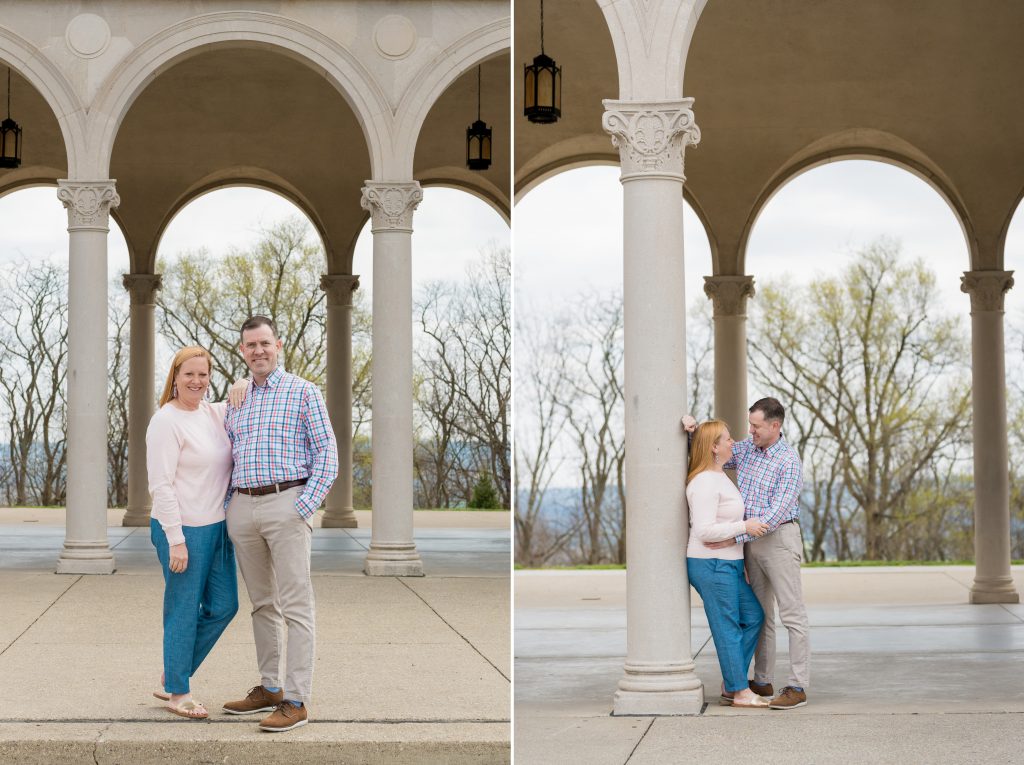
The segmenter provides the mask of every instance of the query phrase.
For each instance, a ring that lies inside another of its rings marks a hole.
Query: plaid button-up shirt
[[[310,518],[321,505],[339,471],[336,441],[321,392],[312,383],[277,368],[260,387],[251,382],[240,410],[228,405],[225,424],[231,442],[234,462],[231,484],[225,503],[226,507],[235,487],[253,488],[302,479],[309,479],[296,502],[296,511],[304,518]]]
[[[750,439],[736,442],[733,447],[733,458],[722,467],[735,468],[738,486],[744,502],[744,519],[755,519],[768,524],[770,534],[786,521],[799,520],[799,496],[802,489],[802,466],[797,452],[780,436],[776,443],[765,449],[756,448]],[[743,543],[755,538],[745,533],[736,537],[737,543]]]

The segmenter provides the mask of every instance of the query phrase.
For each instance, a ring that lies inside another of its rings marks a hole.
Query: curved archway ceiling
[[[807,145],[840,133],[845,136],[829,149],[837,154],[857,147],[859,129],[875,131],[865,138],[870,148],[883,131],[916,147],[954,185],[982,238],[991,238],[1003,226],[1024,180],[1024,101],[1006,95],[1021,92],[1024,85],[1024,46],[1019,45],[1019,30],[1024,27],[1024,4],[931,0],[925,13],[920,4],[873,0],[851,3],[844,0],[716,0],[708,3],[697,24],[686,66],[685,95],[695,97],[695,113],[703,134],[701,145],[686,152],[687,184],[708,218],[728,260],[757,197],[775,176]],[[600,136],[600,100],[617,95],[616,81],[606,71],[614,56],[601,13],[584,11],[555,23],[557,10],[578,4],[557,0],[545,4],[545,46],[565,66],[563,108],[566,117],[554,126],[531,126],[516,112],[516,182],[520,187],[538,167],[538,156],[548,165],[570,160],[574,147]],[[536,4],[516,3],[516,56],[524,60],[537,24]],[[573,120],[574,108],[585,110],[581,121]],[[613,153],[606,136],[600,152]],[[979,257],[987,258],[984,243]]]
[[[54,180],[59,177],[67,177],[67,155],[62,134],[56,116],[40,93],[12,67],[11,72],[11,116],[23,129],[22,166],[17,170],[0,169],[0,191],[4,188],[12,177],[30,177],[34,180]],[[7,117],[6,62],[0,61],[0,108],[3,112],[0,119]],[[59,171],[59,173],[41,172],[43,168]]]
[[[206,178],[232,168],[255,167],[297,188],[313,209],[306,212],[320,220],[334,247],[346,240],[345,232],[361,223],[360,187],[371,171],[364,136],[348,104],[328,82],[301,63],[271,51],[248,49],[221,49],[203,53],[170,68],[147,86],[132,106],[120,128],[112,156],[111,176],[117,179],[121,202],[119,213],[136,248],[135,259],[147,259],[174,205]]]

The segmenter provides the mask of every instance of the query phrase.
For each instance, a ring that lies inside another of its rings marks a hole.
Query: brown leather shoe
[[[807,701],[806,693],[790,686],[786,686],[782,690],[779,695],[771,700],[770,709],[784,710],[793,709],[805,705]]]
[[[259,728],[264,731],[273,732],[284,732],[307,724],[308,720],[307,709],[305,705],[297,707],[290,703],[284,701],[279,704],[271,715],[261,721]]]
[[[749,687],[756,695],[764,697],[771,698],[775,695],[773,686],[771,683],[761,684],[751,680],[749,683]]]
[[[223,706],[223,711],[236,715],[244,715],[272,711],[285,699],[283,690],[273,693],[258,685],[250,690],[244,700],[227,702]]]

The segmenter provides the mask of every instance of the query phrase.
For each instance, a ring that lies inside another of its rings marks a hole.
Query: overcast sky
[[[413,257],[414,285],[435,279],[461,279],[467,264],[492,242],[507,246],[510,240],[510,228],[493,208],[470,194],[446,188],[427,188],[414,218]],[[261,230],[284,218],[303,213],[289,201],[271,192],[253,188],[231,188],[214,191],[191,202],[171,221],[159,246],[160,257],[172,257],[183,251],[205,247],[213,254],[225,253],[231,246],[244,247],[258,240]],[[0,262],[24,256],[33,259],[49,258],[67,262],[67,216],[52,187],[40,187],[22,190],[0,198]],[[361,289],[372,289],[372,236],[367,224],[357,240],[354,271],[361,276]],[[119,228],[112,222],[108,248],[108,265],[112,276],[129,270],[127,247]]]
[[[970,267],[963,233],[948,205],[929,185],[905,170],[879,162],[853,160],[827,164],[793,179],[772,198],[753,228],[745,269],[759,282],[784,276],[804,280],[816,274],[829,274],[841,268],[856,249],[884,234],[900,239],[907,256],[924,258],[936,273],[945,304],[969,311],[969,298],[960,291],[960,275]],[[515,208],[514,239],[517,306],[534,305],[538,311],[553,308],[570,296],[588,287],[601,290],[622,289],[622,194],[617,167],[592,167],[568,171],[546,181],[523,197]],[[711,274],[711,259],[707,236],[689,205],[685,205],[684,228],[687,302],[704,301],[703,276]],[[1016,214],[1007,241],[1006,268],[1024,268],[1024,215]],[[1007,297],[1007,307],[1024,304],[1024,280]]]

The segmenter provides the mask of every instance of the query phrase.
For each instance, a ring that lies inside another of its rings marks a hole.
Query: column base
[[[701,687],[695,690],[687,691],[655,692],[618,691],[614,694],[612,716],[695,716],[701,713],[704,701],[703,688]]]
[[[358,522],[354,512],[353,508],[332,508],[328,507],[325,512],[322,518],[321,527],[326,528],[358,528]]]
[[[968,601],[972,604],[1015,604],[1021,601],[1012,578],[1007,577],[976,579],[972,585]]]
[[[134,508],[129,505],[122,520],[122,527],[149,527],[151,518],[151,507],[138,507]]]
[[[691,661],[680,663],[648,662],[643,663],[629,662],[625,664],[625,676],[619,681],[613,702],[612,716],[659,715],[672,716],[699,715],[703,707],[704,699],[702,683],[694,672],[695,664]]]
[[[74,574],[105,575],[114,573],[116,566],[113,555],[106,540],[85,542],[66,542],[57,562],[56,574]]]
[[[414,543],[375,543],[371,541],[371,545],[364,563],[364,573],[371,576],[393,576],[416,577],[424,576],[421,560]]]

